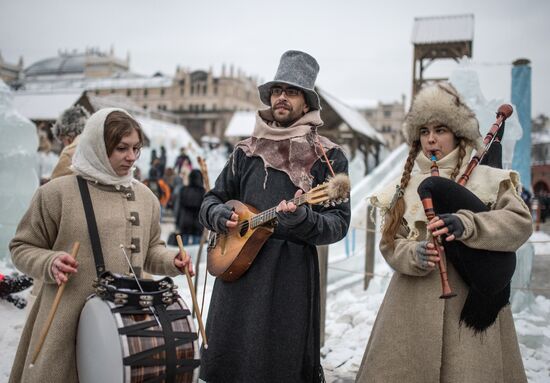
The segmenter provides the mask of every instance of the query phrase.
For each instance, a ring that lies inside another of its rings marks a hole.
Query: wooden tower
[[[467,14],[465,15],[459,15],[428,17],[421,17],[415,18],[412,36],[412,42],[414,46],[412,96],[413,99],[424,83],[445,80],[447,78],[426,78],[423,73],[429,65],[435,60],[440,59],[452,59],[456,61],[465,56],[471,58],[472,54],[474,25],[474,14]]]

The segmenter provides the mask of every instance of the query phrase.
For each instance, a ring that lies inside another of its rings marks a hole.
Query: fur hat
[[[55,123],[53,127],[53,132],[55,136],[59,139],[63,136],[72,136],[73,138],[79,135],[83,130],[86,122],[90,114],[80,105],[75,105],[64,111]]]
[[[425,125],[433,122],[437,122],[446,126],[453,132],[456,137],[461,137],[465,139],[479,150],[482,144],[478,121],[474,113],[467,105],[456,89],[449,83],[445,82],[441,82],[424,88],[418,93],[414,99],[410,110],[406,116],[403,128],[403,133],[409,145],[420,139],[420,128]]]
[[[304,52],[291,50],[284,53],[281,57],[277,71],[273,81],[270,81],[258,87],[261,101],[267,106],[271,106],[271,99],[270,90],[272,86],[282,83],[299,88],[303,91],[308,106],[313,110],[320,110],[320,100],[318,95],[314,89],[316,78],[319,71],[319,65],[315,58]]]

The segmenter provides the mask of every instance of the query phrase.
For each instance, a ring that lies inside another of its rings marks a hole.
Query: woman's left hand
[[[193,263],[192,265],[191,258],[187,255],[186,251],[182,258],[182,254],[183,253],[179,252],[174,259],[174,265],[183,273],[185,273],[185,268],[188,268],[190,276],[194,276],[195,274],[193,268]]]

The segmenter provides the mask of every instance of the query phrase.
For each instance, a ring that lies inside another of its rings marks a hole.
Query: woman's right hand
[[[428,270],[432,270],[435,268],[436,264],[440,259],[438,255],[438,252],[432,242],[422,241],[417,243],[416,250],[416,259],[419,266],[423,269]]]
[[[51,270],[57,285],[68,282],[68,278],[67,273],[77,273],[78,263],[69,253],[63,253],[57,256],[52,263]]]

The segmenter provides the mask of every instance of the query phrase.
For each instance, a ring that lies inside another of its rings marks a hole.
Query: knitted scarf
[[[308,112],[289,127],[281,127],[274,119],[270,109],[259,110],[256,116],[256,122],[252,137],[237,143],[234,150],[241,149],[249,157],[260,157],[263,161],[266,172],[264,184],[265,189],[268,175],[267,168],[275,169],[286,173],[295,186],[307,192],[312,188],[313,177],[310,173],[313,164],[322,157],[322,151],[317,145],[321,144],[326,151],[338,146],[326,138],[318,135],[317,128],[323,125],[320,115],[320,111],[316,110]]]

